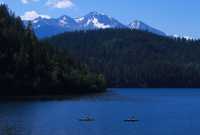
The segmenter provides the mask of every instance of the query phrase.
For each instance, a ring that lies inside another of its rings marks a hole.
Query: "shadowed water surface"
[[[200,90],[192,89],[111,89],[106,93],[93,95],[59,101],[42,101],[0,102],[0,135],[42,135],[116,135],[179,135],[200,134]],[[77,120],[85,115],[90,115],[96,119],[92,122],[81,122]],[[134,116],[141,121],[134,123],[127,123],[122,120],[134,115]]]

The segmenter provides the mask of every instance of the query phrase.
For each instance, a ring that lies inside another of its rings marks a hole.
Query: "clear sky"
[[[0,2],[6,3],[12,10],[16,12],[16,14],[22,16],[27,12],[26,16],[29,15],[39,15],[37,14],[47,15],[53,17],[57,17],[65,14],[66,15],[73,17],[81,16],[86,14],[92,11],[97,11],[111,16],[117,19],[123,23],[126,24],[134,20],[140,20],[148,24],[165,32],[170,35],[176,34],[181,35],[188,36],[196,38],[200,38],[200,0],[0,0]]]

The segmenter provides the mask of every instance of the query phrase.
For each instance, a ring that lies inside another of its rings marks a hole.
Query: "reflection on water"
[[[110,89],[107,93],[85,96],[78,98],[68,99],[60,101],[39,101],[17,102],[0,102],[0,135],[74,135],[124,135],[122,134],[131,135],[177,135],[200,134],[199,128],[200,122],[200,90],[188,89],[175,89],[171,90],[167,89],[161,89],[157,90],[153,89]],[[79,118],[88,114],[96,119],[92,122],[80,122]],[[133,115],[141,121],[134,123],[129,123],[123,121],[126,119]]]

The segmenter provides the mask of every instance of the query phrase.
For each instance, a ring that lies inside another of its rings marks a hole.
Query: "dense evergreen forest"
[[[74,32],[70,32],[55,36],[51,38],[45,39],[45,41],[57,46],[61,47],[66,48],[69,54],[78,60],[87,64],[91,70],[98,73],[101,73],[105,76],[108,83],[109,87],[175,87],[200,87],[200,41],[195,41],[178,38],[166,37],[158,36],[151,33],[134,30],[122,29],[109,29],[105,30],[87,31]]]
[[[0,96],[20,96],[47,95],[54,95],[61,94],[76,93],[95,92],[104,91],[106,86],[104,78],[102,75],[89,72],[89,71],[86,65],[82,65],[78,62],[75,61],[68,56],[67,53],[56,47],[53,47],[47,44],[38,41],[35,35],[32,31],[31,24],[29,24],[26,28],[20,18],[15,16],[7,7],[6,5],[0,5]]]

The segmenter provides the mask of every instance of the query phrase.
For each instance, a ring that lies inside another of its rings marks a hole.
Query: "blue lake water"
[[[200,90],[194,89],[110,89],[107,93],[93,95],[59,101],[49,101],[5,102],[0,102],[0,135],[74,135],[190,135],[200,135]],[[85,115],[90,115],[96,119],[92,122],[80,122],[78,119]],[[132,123],[122,121],[133,115],[141,121]]]

